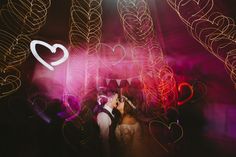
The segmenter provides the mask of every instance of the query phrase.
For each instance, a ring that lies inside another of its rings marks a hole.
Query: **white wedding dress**
[[[115,132],[117,139],[119,142],[121,147],[122,153],[125,156],[134,157],[132,156],[137,156],[138,153],[140,155],[142,137],[141,132],[141,128],[139,123],[137,122],[133,124],[121,124],[117,126]]]

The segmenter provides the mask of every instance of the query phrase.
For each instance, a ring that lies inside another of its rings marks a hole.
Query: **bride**
[[[117,139],[119,143],[121,155],[119,156],[126,157],[126,156],[133,157],[138,157],[142,154],[140,153],[141,147],[141,128],[139,122],[137,121],[136,114],[136,108],[134,105],[127,97],[123,96],[122,97],[122,101],[117,107],[117,108],[120,112],[122,115],[121,121],[120,122],[117,126],[115,132]]]

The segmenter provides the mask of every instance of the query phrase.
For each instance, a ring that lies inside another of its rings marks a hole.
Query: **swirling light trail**
[[[123,29],[127,39],[131,42],[134,47],[143,47],[143,52],[148,53],[149,64],[143,66],[149,67],[148,74],[144,71],[142,74],[142,80],[144,84],[144,91],[146,98],[147,104],[154,102],[161,105],[165,108],[171,105],[175,104],[176,98],[175,93],[176,95],[175,82],[174,75],[172,69],[168,65],[164,59],[162,50],[159,43],[157,41],[155,32],[153,22],[149,8],[146,0],[118,0],[117,5],[121,21],[123,25]]]
[[[89,60],[90,56],[93,56],[97,52],[96,49],[97,45],[100,43],[101,37],[102,17],[101,19],[102,11],[102,0],[72,0],[71,13],[71,22],[69,36],[70,44],[74,47],[80,50],[78,52],[82,52],[89,56],[86,57],[85,69],[84,78],[84,86],[82,90],[82,93],[86,94],[90,89],[91,84],[91,80],[92,80],[98,76],[94,77],[94,74],[90,70],[96,68],[96,63],[93,62]]]
[[[197,0],[199,1],[191,0],[166,0],[171,7],[178,15],[182,21],[186,24],[188,30],[193,37],[195,39],[206,49],[217,58],[222,61],[225,65],[230,75],[235,87],[236,87],[236,67],[235,63],[236,47],[236,28],[235,21],[231,18],[226,16],[219,12],[214,11],[214,0]]]
[[[1,77],[0,84],[0,98],[4,97],[11,94],[21,87],[20,72],[17,68],[17,66],[21,65],[26,59],[29,53],[29,49],[30,37],[39,31],[44,24],[46,20],[47,15],[47,11],[51,4],[51,0],[29,0],[21,1],[23,0],[18,1],[8,0],[7,4],[1,8],[0,13],[0,21],[1,25],[0,30],[0,41],[1,39],[0,48],[0,79]]]
[[[99,44],[101,39],[101,35],[102,19],[101,17],[102,13],[102,8],[101,6],[102,0],[72,0],[71,13],[71,23],[69,36],[71,45],[74,46],[81,48],[83,50],[87,51],[88,54],[95,53],[97,44]]]

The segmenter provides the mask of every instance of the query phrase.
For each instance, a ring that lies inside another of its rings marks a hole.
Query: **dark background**
[[[160,25],[157,30],[159,39],[167,59],[174,71],[176,78],[183,78],[189,82],[200,81],[206,85],[207,89],[207,94],[196,101],[190,102],[179,108],[181,122],[184,128],[184,137],[178,146],[180,147],[178,152],[173,156],[235,156],[236,132],[236,99],[235,90],[232,82],[222,62],[218,60],[207,51],[188,34],[185,26],[173,10],[168,5],[164,0],[150,0],[151,8],[155,25]],[[51,125],[47,124],[35,115],[29,106],[27,100],[27,96],[32,87],[30,80],[33,70],[33,66],[36,62],[31,54],[28,59],[20,68],[22,72],[22,87],[15,93],[0,100],[0,156],[34,157],[35,156],[70,156],[70,151],[73,152],[61,135],[61,131],[60,122],[56,122]],[[70,17],[70,10],[71,0],[53,0],[48,13],[47,21],[39,33],[32,37],[32,39],[41,39],[47,41],[59,41],[68,45],[68,40]],[[123,40],[122,31],[116,8],[116,1],[103,0],[103,38],[101,42],[114,43],[119,40]],[[219,11],[236,20],[236,13],[235,9],[236,3],[234,0],[215,0],[215,5]],[[2,6],[7,2],[4,0],[0,0],[0,6]],[[177,44],[181,41],[182,44]]]

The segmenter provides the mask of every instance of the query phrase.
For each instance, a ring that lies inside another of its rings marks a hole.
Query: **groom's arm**
[[[111,120],[109,116],[105,113],[103,112],[102,112],[98,114],[97,117],[97,122],[100,129],[100,135],[102,138],[103,139],[108,139],[109,137],[109,128],[111,124]]]
[[[102,140],[103,148],[104,156],[109,157],[110,155],[109,139],[109,128],[111,124],[111,120],[109,116],[106,113],[102,112],[98,114],[97,118],[97,122],[100,129],[100,135]]]

